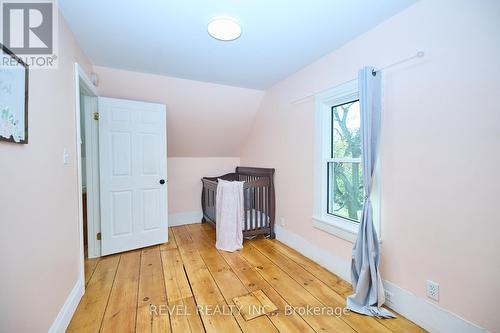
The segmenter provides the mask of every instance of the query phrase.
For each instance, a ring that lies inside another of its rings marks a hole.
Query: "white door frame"
[[[83,107],[85,126],[85,132],[83,135],[85,139],[86,161],[86,179],[87,207],[86,205],[87,214],[88,258],[95,258],[101,256],[101,241],[96,237],[101,230],[100,209],[100,188],[99,179],[100,175],[99,162],[99,144],[98,139],[99,126],[98,121],[93,118],[92,113],[98,112],[98,97],[85,90],[85,95],[80,95],[83,99]],[[81,88],[85,88],[83,85]]]
[[[88,94],[97,97],[97,90],[79,64],[75,63],[74,69],[75,69],[74,85],[75,91],[75,122],[76,134],[75,138],[76,150],[77,172],[78,196],[78,220],[79,236],[80,276],[82,283],[85,290],[84,255],[83,219],[82,187],[81,146],[80,108],[81,104],[80,99],[80,91],[83,90]],[[90,248],[91,239],[96,237],[89,237],[88,239]],[[89,219],[89,214],[86,215]]]

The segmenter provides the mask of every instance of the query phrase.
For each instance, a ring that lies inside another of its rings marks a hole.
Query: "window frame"
[[[344,104],[352,101],[359,100],[358,81],[352,80],[321,93],[315,96],[315,158],[314,181],[314,206],[312,219],[314,227],[348,241],[352,243],[356,241],[358,231],[360,223],[337,215],[328,214],[328,162],[339,162],[339,160],[351,160],[351,158],[331,158],[331,143],[333,126],[331,121],[332,107]],[[380,213],[379,186],[378,167],[376,167],[376,173],[374,177],[374,187],[372,190],[372,204],[374,211],[374,224],[380,238],[379,217]]]
[[[325,166],[327,187],[326,194],[326,213],[328,216],[332,216],[344,219],[357,225],[361,222],[356,220],[336,214],[329,213],[330,195],[330,181],[334,181],[334,179],[330,179],[329,174],[329,165],[331,162],[335,169],[335,163],[358,163],[361,167],[362,159],[362,155],[358,158],[350,157],[335,157],[334,150],[334,129],[333,108],[341,106],[346,104],[358,102],[359,104],[359,98],[358,98],[339,104],[335,104],[330,107],[330,111],[328,115],[329,128],[328,129],[329,133],[329,138],[328,143],[325,148],[329,151],[328,156],[324,157],[322,162]],[[325,133],[326,136],[328,133]],[[324,140],[327,138],[323,138]]]

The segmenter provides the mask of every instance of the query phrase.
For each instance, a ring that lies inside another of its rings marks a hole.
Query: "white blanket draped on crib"
[[[244,182],[236,181],[225,181],[221,179],[218,179],[218,183],[216,197],[216,248],[224,251],[233,252],[243,247],[243,231],[242,233],[244,218],[244,205],[243,186]]]

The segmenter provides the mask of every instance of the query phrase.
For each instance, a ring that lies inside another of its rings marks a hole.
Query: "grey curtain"
[[[371,200],[372,181],[377,154],[380,133],[381,111],[381,72],[375,72],[373,67],[365,67],[359,71],[358,78],[361,115],[361,126],[363,182],[365,194],[362,217],[356,242],[353,247],[351,268],[352,282],[355,293],[347,298],[347,307],[352,311],[366,315],[389,318],[394,316],[391,312],[381,307],[385,300],[381,277],[379,272],[380,256],[378,238],[373,223],[373,212]]]

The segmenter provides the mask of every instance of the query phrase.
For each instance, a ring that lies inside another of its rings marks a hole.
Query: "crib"
[[[216,221],[216,204],[217,180],[221,179],[229,181],[244,181],[243,189],[244,197],[244,213],[243,236],[246,238],[253,238],[260,235],[267,236],[274,240],[275,236],[274,230],[275,218],[275,202],[274,175],[275,169],[267,168],[237,167],[234,173],[227,174],[217,177],[202,177],[203,186],[201,200],[203,214],[202,223],[208,222],[215,225]]]

